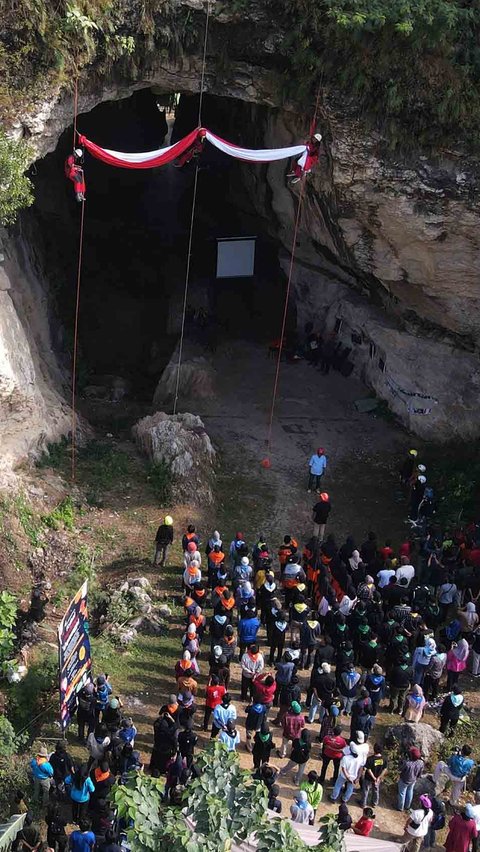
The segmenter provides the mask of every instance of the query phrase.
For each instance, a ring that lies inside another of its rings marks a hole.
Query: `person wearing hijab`
[[[422,717],[426,703],[422,688],[416,683],[407,694],[405,701],[405,710],[404,715],[405,721],[416,723],[420,721]]]
[[[462,634],[463,638],[469,638],[479,625],[479,617],[476,611],[476,606],[474,602],[468,602],[465,608],[458,611],[457,616],[461,626]]]
[[[339,612],[346,617],[349,615],[354,606],[357,601],[357,597],[350,598],[348,594],[345,594],[342,599],[339,605]]]
[[[314,812],[312,807],[308,801],[307,793],[303,790],[301,790],[295,795],[293,803],[290,808],[291,818],[293,822],[301,824],[310,824],[314,817]]]
[[[458,681],[460,673],[466,669],[470,651],[468,643],[463,637],[456,643],[452,643],[452,647],[447,654],[447,661],[446,665],[447,673],[447,690],[451,690]]]
[[[425,640],[425,644],[416,648],[413,654],[412,663],[414,670],[414,683],[422,686],[426,672],[428,668],[431,658],[436,654],[436,644],[434,639],[428,636]]]
[[[349,571],[353,578],[355,579],[355,573],[359,568],[362,562],[359,551],[354,549],[351,555],[348,559]]]
[[[339,806],[339,810],[337,815],[336,820],[340,829],[344,832],[349,830],[352,826],[352,818],[350,814],[346,803],[342,802]]]
[[[454,686],[452,692],[445,697],[440,709],[440,732],[443,734],[451,735],[455,729],[460,717],[461,709],[464,703],[464,699],[459,686]]]

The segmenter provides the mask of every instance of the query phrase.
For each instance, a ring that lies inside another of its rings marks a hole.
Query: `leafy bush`
[[[28,167],[31,156],[31,151],[25,143],[8,139],[0,129],[0,225],[9,225],[14,222],[20,209],[30,206],[33,202],[32,183],[24,173]]]
[[[10,815],[10,809],[14,792],[18,789],[24,791],[28,791],[30,784],[30,780],[28,770],[28,763],[25,758],[12,755],[8,757],[0,757],[0,822],[5,822]]]
[[[13,505],[22,528],[30,543],[34,547],[39,547],[41,540],[42,528],[31,507],[27,502],[23,494],[19,494],[14,498]]]
[[[171,502],[172,496],[172,489],[173,481],[171,472],[165,462],[157,462],[150,465],[148,469],[147,480],[151,487],[156,498],[161,505],[167,505]]]
[[[42,523],[49,528],[57,530],[62,526],[67,530],[72,531],[75,525],[75,508],[71,497],[67,496],[57,505],[53,511],[46,515],[42,516]]]
[[[17,615],[17,602],[15,596],[7,591],[0,592],[0,664],[10,659],[13,651],[15,638],[14,628]]]
[[[133,852],[146,852],[150,850],[176,852],[229,852],[234,841],[244,840],[254,832],[259,852],[305,852],[308,848],[287,820],[277,820],[273,823],[266,818],[267,790],[262,783],[254,781],[250,773],[240,768],[238,755],[234,752],[228,752],[221,743],[210,743],[199,758],[200,776],[187,784],[182,800],[182,813],[196,824],[194,829],[189,828],[176,808],[164,805],[162,799],[163,782],[141,774],[132,774],[126,785],[113,787],[111,797],[118,810],[119,816],[136,823],[127,833]],[[323,818],[319,844],[315,848],[324,852],[344,852],[343,836],[333,816]]]
[[[52,702],[52,693],[58,685],[58,655],[53,651],[46,652],[44,648],[39,656],[30,662],[27,674],[19,683],[11,685],[8,689],[8,701],[7,716],[18,734],[28,730],[31,735],[36,731],[45,717],[41,719],[35,718],[40,714],[47,711],[52,705],[52,711],[56,702]]]

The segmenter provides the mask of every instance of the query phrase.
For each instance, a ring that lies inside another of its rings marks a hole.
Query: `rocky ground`
[[[115,688],[140,729],[137,742],[147,763],[152,743],[152,724],[162,703],[174,687],[173,667],[180,654],[182,626],[180,599],[181,554],[178,537],[186,523],[197,523],[204,544],[214,527],[219,529],[227,544],[236,530],[241,529],[250,542],[263,533],[275,550],[286,531],[303,541],[310,533],[310,509],[315,495],[306,494],[306,464],[309,454],[320,444],[326,447],[330,462],[324,486],[331,494],[333,509],[329,528],[340,539],[352,532],[360,544],[369,528],[375,528],[381,540],[390,535],[396,545],[404,538],[406,507],[398,491],[395,466],[412,439],[384,419],[357,414],[352,403],[366,391],[352,379],[346,381],[335,374],[323,377],[305,364],[285,365],[282,372],[270,458],[273,466],[267,471],[259,464],[265,456],[266,418],[274,366],[256,347],[243,347],[241,353],[233,346],[219,354],[216,396],[197,407],[219,452],[215,509],[192,505],[159,505],[141,459],[123,427],[108,437],[97,421],[97,443],[108,448],[109,468],[97,450],[79,461],[74,495],[83,508],[76,513],[74,531],[49,531],[43,548],[37,548],[32,567],[53,586],[40,634],[44,641],[54,644],[56,627],[67,602],[61,592],[71,574],[74,550],[81,544],[94,553],[97,578],[111,590],[120,590],[127,580],[144,576],[152,586],[147,590],[155,609],[166,604],[171,614],[165,618],[165,630],[147,634],[140,629],[135,641],[125,647],[114,645],[104,624],[92,642],[95,672],[108,671]],[[72,488],[68,482],[68,458],[62,455],[53,468],[46,466],[27,473],[29,500],[43,506],[55,503]],[[176,539],[168,567],[160,574],[151,564],[154,534],[159,520],[167,511],[174,515]],[[393,839],[402,835],[405,818],[393,809],[391,791],[385,790],[377,814],[375,836]],[[242,739],[244,712],[239,693],[239,666],[234,664],[231,691],[239,713]],[[387,728],[400,720],[382,711],[373,736],[383,736]],[[290,778],[280,783],[286,813],[295,788]],[[59,735],[55,724],[45,723],[41,736],[54,739]],[[67,733],[71,750],[79,757],[83,750],[76,745],[74,727]],[[315,742],[309,768],[318,768],[319,743]],[[253,763],[243,744],[240,749],[242,766],[250,767]],[[328,784],[319,813],[330,811]],[[88,506],[84,497],[94,491],[96,506]],[[352,817],[359,818],[360,808],[352,797]],[[425,720],[437,726],[436,714],[428,712]],[[201,661],[201,688],[205,681],[206,663]],[[204,733],[199,731],[199,747],[206,741]],[[307,683],[308,673],[302,672],[302,683]],[[310,727],[316,737],[318,724]],[[346,717],[342,726],[350,728]],[[284,762],[274,757],[276,766]]]

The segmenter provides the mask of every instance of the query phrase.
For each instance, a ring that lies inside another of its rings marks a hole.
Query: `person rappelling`
[[[309,139],[306,143],[306,151],[295,164],[293,171],[287,176],[292,178],[291,185],[297,183],[306,174],[310,173],[319,160],[320,152],[320,146],[322,139],[322,135],[318,132],[311,135]]]
[[[73,182],[75,197],[78,203],[85,201],[86,188],[83,165],[84,159],[84,150],[78,146],[67,158],[65,162],[65,174],[67,178]]]
[[[201,128],[194,143],[182,154],[177,158],[173,165],[177,168],[180,168],[186,165],[193,159],[197,157],[203,152],[206,135],[206,131],[202,128]]]

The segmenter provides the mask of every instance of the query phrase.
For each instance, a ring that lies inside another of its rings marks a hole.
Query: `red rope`
[[[76,296],[75,312],[74,331],[73,359],[72,364],[72,429],[71,452],[71,481],[75,482],[76,464],[75,454],[76,450],[76,390],[77,368],[78,338],[80,290],[82,268],[83,246],[84,224],[85,201],[81,201],[81,208],[80,231],[77,273]]]
[[[277,358],[276,368],[268,428],[267,441],[266,439],[267,454],[266,458],[262,461],[262,465],[267,468],[271,466],[269,456],[271,448],[271,444],[274,414],[278,389],[281,359],[283,348],[292,278],[295,259],[297,239],[301,217],[302,205],[304,197],[306,174],[302,179],[294,230],[284,307],[280,340]],[[313,118],[310,127],[310,136],[315,132],[320,101],[321,85],[319,84]]]
[[[78,340],[79,311],[80,299],[80,289],[82,269],[83,249],[84,223],[85,202],[81,201],[81,208],[80,227],[77,272],[76,294],[74,329],[73,358],[72,361],[72,385],[71,406],[72,410],[71,443],[71,481],[75,482],[76,466],[76,395]],[[73,134],[73,147],[75,149],[77,133],[78,91],[78,77],[75,78],[74,99]]]
[[[277,359],[276,368],[270,413],[267,440],[267,457],[270,452],[274,413],[278,387],[281,360],[288,309],[295,256],[297,238],[301,216],[301,212],[305,185],[305,180],[302,179],[299,200],[295,223],[291,254],[285,299],[281,333]]]

